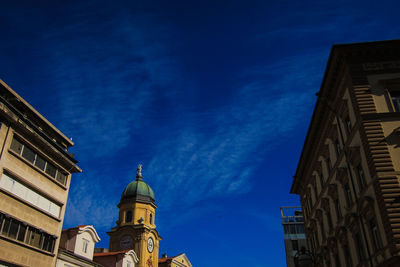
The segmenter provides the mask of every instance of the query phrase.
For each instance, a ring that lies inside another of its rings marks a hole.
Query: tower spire
[[[137,168],[136,179],[138,180],[142,180],[143,176],[142,178],[142,164],[139,164]]]

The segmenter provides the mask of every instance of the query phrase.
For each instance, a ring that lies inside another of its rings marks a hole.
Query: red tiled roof
[[[159,263],[167,262],[167,261],[172,259],[175,257],[168,257],[166,258],[159,258]]]
[[[110,252],[97,253],[93,254],[94,257],[109,256],[115,255],[122,254],[129,252],[131,250],[126,250],[122,251]]]

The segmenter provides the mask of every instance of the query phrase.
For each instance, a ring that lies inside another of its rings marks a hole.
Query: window
[[[358,181],[360,189],[360,191],[365,188],[366,184],[366,182],[364,172],[360,163],[356,168]]]
[[[61,206],[29,188],[23,184],[11,177],[7,173],[3,173],[0,180],[0,188],[1,188],[24,200],[32,205],[45,211],[58,218],[60,214]]]
[[[345,258],[346,263],[346,267],[351,267],[353,266],[352,262],[352,258],[350,253],[348,245],[344,245],[343,247]]]
[[[329,231],[333,228],[333,225],[330,210],[329,212],[329,207],[328,210],[326,213],[328,223]]]
[[[34,165],[49,175],[57,181],[64,185],[66,184],[67,174],[55,167],[54,165],[47,161],[41,156],[32,149],[21,142],[18,138],[14,137],[11,144],[10,149],[15,152]]]
[[[350,189],[349,184],[346,184],[344,187],[345,195],[348,207],[350,207],[351,206],[353,201],[352,199],[352,195]]]
[[[380,236],[379,230],[377,225],[376,222],[375,218],[369,221],[370,230],[372,235],[374,246],[375,250],[378,250],[382,248],[383,247],[382,242]]]
[[[335,263],[335,267],[341,267],[339,256],[340,255],[336,254],[334,255]]]
[[[82,251],[85,253],[87,253],[88,249],[89,241],[85,239],[83,239],[83,244]]]
[[[321,190],[321,192],[324,185],[324,181],[322,173],[321,173],[318,175],[320,180]]]
[[[150,224],[153,224],[153,214],[150,213]]]
[[[132,220],[132,210],[131,212],[130,210],[126,212],[126,215],[125,222],[131,222]]]
[[[13,218],[6,214],[0,213],[0,229],[2,225],[3,226],[2,230],[0,234],[7,237],[24,243],[45,251],[53,252],[54,248],[55,241],[55,237],[31,226],[29,226],[25,223]]]
[[[394,111],[396,112],[400,112],[400,90],[392,90],[394,91],[390,91],[390,96],[393,106]]]
[[[347,134],[350,134],[351,133],[352,127],[351,122],[349,116],[346,116],[346,119],[345,117],[344,121],[346,128]]]
[[[341,209],[339,200],[338,198],[335,202],[334,200],[335,205],[334,203],[336,214],[338,222],[342,217]]]
[[[365,258],[364,250],[363,247],[361,238],[359,233],[358,233],[354,235],[355,239],[357,253],[359,260],[359,261],[363,261]]]
[[[321,233],[322,237],[322,242],[326,239],[325,226],[324,228],[323,218],[320,224]]]
[[[341,149],[340,146],[338,139],[336,139],[334,143],[336,155],[338,159],[339,157]]]
[[[331,162],[329,157],[327,157],[326,160],[326,164],[328,175],[329,176],[331,172]]]

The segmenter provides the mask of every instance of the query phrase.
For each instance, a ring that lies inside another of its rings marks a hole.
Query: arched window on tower
[[[131,222],[132,220],[132,210],[131,212],[130,210],[126,212],[126,215],[125,222]]]
[[[153,224],[153,215],[154,214],[150,213],[150,224]]]

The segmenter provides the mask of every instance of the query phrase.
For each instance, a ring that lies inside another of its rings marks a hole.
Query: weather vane
[[[136,177],[138,178],[142,178],[142,164],[139,164],[137,168],[137,172]]]

